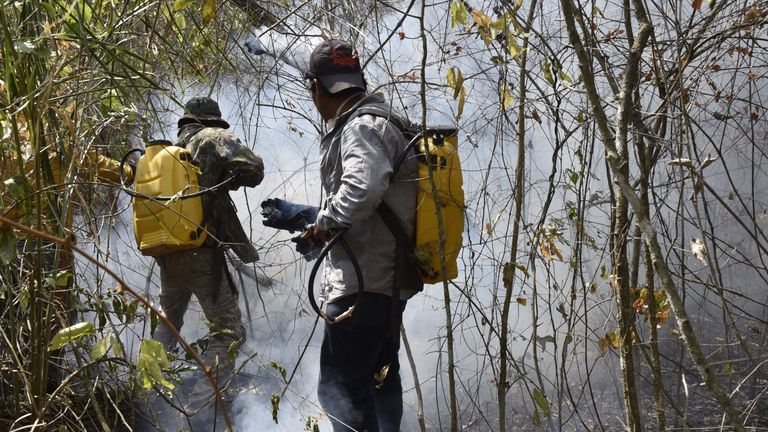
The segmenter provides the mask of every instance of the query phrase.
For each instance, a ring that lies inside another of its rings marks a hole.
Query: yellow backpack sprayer
[[[173,145],[170,141],[156,140],[148,143],[146,150],[137,163],[134,184],[133,222],[135,238],[139,249],[144,255],[159,256],[167,253],[200,247],[206,239],[202,198],[198,183],[198,169],[193,165],[191,154],[186,149]]]

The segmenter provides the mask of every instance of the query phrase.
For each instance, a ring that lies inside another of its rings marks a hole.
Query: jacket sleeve
[[[104,181],[110,183],[118,184],[120,180],[120,161],[101,155],[94,149],[89,149],[81,167],[82,170],[95,171],[97,177],[100,181]],[[134,173],[131,165],[127,163],[123,165],[123,176],[126,183],[132,182]]]
[[[227,140],[228,146],[225,152],[226,153],[223,180],[234,176],[234,181],[230,184],[229,188],[233,190],[242,186],[249,187],[254,187],[258,185],[262,182],[264,174],[264,170],[262,158],[247,147],[237,138],[233,135],[229,134],[232,138]]]
[[[262,158],[243,145],[237,140],[238,146],[229,160],[225,172],[225,178],[234,177],[235,179],[229,189],[236,189],[242,186],[249,187],[254,187],[258,185],[262,182],[264,175],[264,170]]]
[[[203,130],[193,139],[195,146],[192,141],[188,147],[193,153],[193,157],[200,165],[202,173],[199,183],[212,186],[233,177],[235,177],[228,187],[233,190],[242,186],[253,187],[261,183],[263,179],[263,163],[261,158],[242,143],[235,135],[223,130],[214,131],[215,136],[211,137],[210,132]]]
[[[394,150],[397,146],[391,145],[391,140],[398,139],[399,132],[385,119],[368,115],[357,117],[345,127],[341,137],[340,156],[342,167],[341,185],[336,193],[328,197],[325,208],[319,212],[317,222],[319,227],[324,230],[355,225],[371,216],[389,187],[390,179],[393,170]]]

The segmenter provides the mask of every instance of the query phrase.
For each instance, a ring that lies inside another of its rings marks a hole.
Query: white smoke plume
[[[275,30],[264,27],[256,27],[241,42],[248,52],[255,55],[267,55],[300,71],[302,75],[309,70],[309,58],[313,49],[318,43],[322,41],[322,37],[318,36],[298,35],[281,33]]]

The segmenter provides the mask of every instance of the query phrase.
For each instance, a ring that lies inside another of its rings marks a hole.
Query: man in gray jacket
[[[357,303],[352,315],[332,324],[326,323],[321,351],[318,396],[336,431],[399,431],[402,413],[402,390],[399,374],[399,319],[407,301],[421,289],[421,284],[405,284],[398,274],[397,242],[376,209],[385,201],[407,233],[413,235],[417,190],[415,180],[417,167],[415,159],[407,160],[393,178],[397,161],[407,144],[397,124],[403,124],[381,94],[368,95],[358,56],[347,42],[328,39],[317,46],[311,56],[307,83],[316,107],[327,125],[328,133],[322,137],[320,145],[322,183],[327,198],[314,226],[306,236],[319,245],[327,241],[334,232],[347,228],[344,237],[355,256],[350,256],[338,245],[331,250],[324,267],[321,285],[327,302],[326,315],[335,319]],[[358,300],[359,283],[353,266],[355,258],[362,269],[364,292]],[[397,303],[393,304],[393,292]]]

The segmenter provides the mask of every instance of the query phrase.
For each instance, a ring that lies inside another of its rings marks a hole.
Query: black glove
[[[298,231],[304,231],[307,226],[315,223],[319,209],[316,207],[288,202],[280,199],[275,198],[266,200],[261,203],[262,208],[263,224],[268,227],[286,230],[292,233]]]
[[[306,261],[311,261],[315,259],[320,253],[322,249],[315,247],[315,245],[304,237],[302,234],[291,239],[292,242],[296,243],[296,251],[300,253]]]

